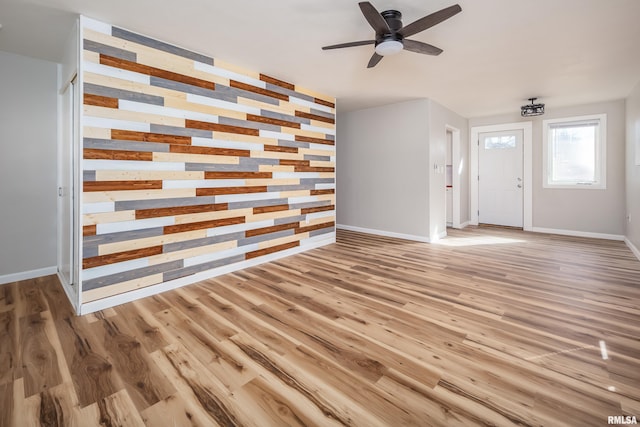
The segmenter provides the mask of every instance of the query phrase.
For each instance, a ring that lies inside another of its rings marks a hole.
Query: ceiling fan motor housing
[[[401,29],[403,25],[401,20],[402,16],[401,12],[394,10],[387,10],[380,13],[387,23],[391,32],[384,34],[376,34],[375,47],[384,42],[393,41],[402,43],[403,37],[396,32]]]

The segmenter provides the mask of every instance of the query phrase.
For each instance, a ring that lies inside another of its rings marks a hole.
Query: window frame
[[[542,158],[543,166],[542,180],[543,188],[556,189],[606,189],[606,179],[607,171],[606,167],[607,141],[607,114],[598,114],[543,120],[542,128],[543,138],[543,154]],[[570,125],[573,123],[577,124],[581,122],[592,122],[597,120],[598,124],[597,137],[595,142],[596,146],[596,155],[595,166],[596,182],[592,183],[582,182],[554,182],[551,180],[552,160],[550,156],[550,151],[551,138],[549,138],[551,127],[556,124]]]

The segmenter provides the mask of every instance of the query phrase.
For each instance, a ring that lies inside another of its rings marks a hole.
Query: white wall
[[[640,125],[640,81],[626,100],[626,206],[627,214],[630,215],[631,222],[626,222],[626,226],[625,235],[628,240],[636,249],[640,250],[640,164]]]
[[[428,166],[429,100],[417,100],[380,107],[338,114],[337,125],[337,167],[336,171],[337,205],[337,224],[416,236],[425,239],[429,237],[428,217],[429,213],[429,171]]]
[[[460,176],[460,201],[461,223],[469,221],[469,189],[468,166],[469,162],[468,127],[468,121],[454,112],[432,100],[429,100],[429,146],[430,160],[429,164],[430,178],[429,229],[431,240],[435,240],[446,232],[445,198],[446,176],[443,169],[435,170],[434,165],[442,166],[446,165],[446,156],[447,138],[446,133],[447,125],[460,130],[460,154],[463,167]],[[454,166],[454,171],[458,174],[458,168]]]
[[[532,121],[533,125],[533,227],[556,230],[619,236],[624,235],[625,197],[625,100],[614,101],[554,109],[547,105],[547,112],[542,116],[524,119],[520,117],[519,112],[513,114],[469,119],[469,127],[525,121]],[[546,119],[559,118],[594,114],[607,113],[607,190],[571,189],[556,189],[542,188],[542,121]]]
[[[55,273],[56,257],[56,196],[57,120],[57,64],[51,62],[0,52],[0,201],[0,281],[6,281],[23,273],[52,267]]]

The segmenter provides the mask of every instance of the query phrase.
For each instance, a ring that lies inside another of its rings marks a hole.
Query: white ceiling
[[[205,0],[0,0],[0,50],[56,61],[61,59],[63,42],[77,13],[138,32],[337,97],[339,112],[417,98],[431,98],[466,117],[472,117],[518,111],[528,97],[539,96],[548,108],[624,98],[640,79],[640,0],[457,0],[463,11],[449,20],[411,38],[435,45],[445,50],[440,56],[430,57],[405,51],[385,59],[374,69],[365,68],[374,46],[366,46],[330,51],[320,50],[325,45],[373,38],[373,31],[362,16],[356,0],[241,0],[227,1]],[[453,4],[456,0],[370,0],[378,10],[396,9],[402,12],[405,25],[423,16]]]

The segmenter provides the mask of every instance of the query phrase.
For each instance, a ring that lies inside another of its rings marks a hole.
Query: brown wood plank
[[[257,122],[270,124],[283,127],[293,128],[300,129],[301,127],[300,123],[283,120],[251,114],[247,114],[247,120]]]
[[[87,319],[74,316],[55,321],[58,335],[67,365],[71,374],[80,406],[84,407],[93,404],[114,393],[120,388],[120,383],[103,347],[89,327]]]
[[[205,179],[268,179],[272,178],[272,172],[251,172],[219,171],[205,171]]]
[[[296,141],[303,142],[315,143],[329,145],[335,145],[335,141],[327,139],[317,138],[304,136],[300,135],[296,135],[295,138]]]
[[[289,101],[289,96],[265,89],[261,88],[248,84],[232,80],[231,79],[230,84],[231,87],[244,90],[271,97],[277,99],[285,101]]]
[[[198,213],[211,212],[226,210],[228,209],[228,203],[219,203],[217,204],[194,205],[190,206],[180,206],[164,208],[153,208],[136,210],[135,215],[137,219],[143,219],[160,217],[182,215]]]
[[[322,223],[308,226],[300,227],[296,228],[295,232],[297,234],[322,229],[324,228],[335,227],[335,223],[336,222],[332,221],[330,222]]]
[[[196,129],[213,131],[227,133],[237,134],[255,136],[259,136],[259,129],[248,128],[237,126],[227,125],[187,119],[185,121],[185,127],[188,128]]]
[[[269,83],[294,91],[295,91],[295,85],[286,82],[264,74],[260,74],[260,80]]]
[[[311,190],[310,193],[311,196],[321,195],[334,194],[335,194],[335,189],[323,189],[319,190]]]
[[[267,213],[271,212],[284,211],[289,210],[289,205],[284,204],[286,205],[277,205],[258,207],[254,207],[253,209],[253,213],[256,214]]]
[[[321,212],[335,210],[335,205],[329,205],[327,206],[316,207],[310,208],[305,208],[301,209],[301,213],[305,215],[311,213]]]
[[[25,316],[20,319],[21,354],[25,393],[25,398],[42,392],[61,383],[62,377],[58,367],[58,357],[45,331],[45,320],[40,313]]]
[[[315,103],[326,106],[331,108],[335,108],[335,103],[324,100],[316,97],[317,98],[314,98]]]
[[[297,153],[300,151],[297,147],[274,146],[275,145],[265,145],[264,147],[264,151],[276,152]]]
[[[42,293],[43,284],[46,283],[46,277],[40,277],[25,283],[19,282],[17,284],[18,297],[16,303],[16,315],[17,319],[34,314],[38,314],[48,310],[48,305]]]
[[[260,193],[268,191],[267,186],[247,186],[245,187],[231,187],[197,188],[196,191],[196,196],[209,196],[231,194],[241,194]]]
[[[21,376],[21,367],[17,364],[20,359],[18,345],[18,324],[15,309],[0,312],[0,385],[9,384],[9,389],[5,390],[12,393],[13,380]]]
[[[162,189],[162,180],[134,180],[130,181],[85,181],[83,184],[83,191],[86,192],[109,191],[126,191],[141,190]]]
[[[245,233],[246,237],[250,237],[260,235],[291,229],[296,229],[300,225],[297,223],[289,223],[287,224],[283,224],[266,227],[262,228],[247,230]]]
[[[232,149],[213,147],[209,147],[178,145],[170,145],[170,152],[175,153],[203,154],[208,155],[236,156],[241,157],[250,157],[251,154],[249,150]]]
[[[297,172],[335,172],[335,168],[333,167],[321,167],[301,166],[297,166],[293,169]]]
[[[112,160],[125,160],[148,161],[153,161],[153,152],[126,151],[124,150],[115,150],[93,149],[85,148],[83,151],[83,159]]]
[[[146,352],[138,340],[132,333],[122,316],[114,316],[92,324],[93,330],[98,334],[102,334],[104,338],[104,347],[110,355],[115,367],[119,372],[130,397],[138,410],[141,411],[167,397],[176,391]]]
[[[0,412],[0,426],[9,426],[13,425],[13,414],[14,400],[13,396],[14,392],[13,387],[14,389],[13,381],[5,383],[0,383],[0,408],[3,408]]]
[[[83,236],[89,236],[96,235],[97,231],[97,225],[89,225],[87,226],[83,226]]]
[[[215,83],[210,81],[205,80],[149,66],[126,60],[109,56],[104,54],[100,54],[100,63],[104,65],[110,66],[151,76],[165,79],[200,87],[211,90],[215,90]]]
[[[83,100],[84,105],[90,105],[111,108],[119,108],[119,100],[116,98],[102,96],[84,93]]]
[[[94,267],[116,263],[136,259],[147,257],[160,254],[164,251],[161,245],[152,247],[138,249],[115,253],[107,255],[97,256],[83,259],[83,269],[93,268]]]
[[[164,226],[164,234],[168,234],[177,233],[202,229],[212,228],[229,225],[240,224],[245,222],[245,217],[234,217],[232,218],[227,218],[215,220],[197,222],[168,226]]]
[[[191,145],[191,137],[188,136],[172,135],[157,133],[135,131],[112,129],[111,132],[111,136],[113,140],[126,140],[144,142],[165,143],[170,144]]]
[[[266,248],[246,253],[245,258],[250,259],[265,255],[272,253],[281,251],[295,247],[298,247],[300,244],[299,240],[294,242],[291,242]]]
[[[301,167],[299,166],[306,167],[310,167],[310,161],[308,160],[303,160],[283,159],[279,159],[279,164],[281,165],[292,166]]]
[[[320,121],[332,124],[335,124],[335,119],[322,116],[316,114],[308,113],[296,110],[295,115],[298,117],[306,118],[308,119]]]

